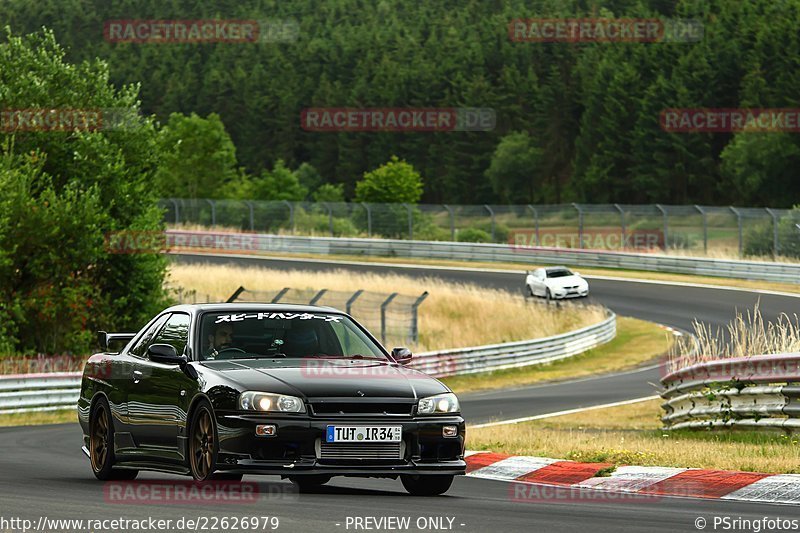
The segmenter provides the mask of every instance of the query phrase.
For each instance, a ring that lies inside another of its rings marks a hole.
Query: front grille
[[[343,460],[395,460],[402,459],[402,442],[390,443],[333,443],[321,442],[318,451],[318,459]]]
[[[312,413],[316,415],[335,416],[360,415],[383,415],[410,416],[412,413],[413,403],[381,402],[359,402],[355,401],[347,402],[315,402],[311,401]]]

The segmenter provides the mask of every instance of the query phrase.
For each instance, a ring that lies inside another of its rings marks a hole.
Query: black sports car
[[[456,396],[438,380],[404,366],[412,357],[408,349],[395,348],[390,355],[366,330],[346,314],[327,307],[262,304],[207,304],[174,306],[162,312],[136,334],[99,334],[105,352],[92,355],[84,370],[78,408],[85,444],[83,448],[98,479],[133,479],[141,469],[192,475],[197,480],[240,479],[243,474],[268,474],[290,479],[304,491],[325,483],[333,476],[400,477],[405,488],[414,495],[444,494],[456,475],[464,474],[465,425]],[[109,342],[128,342],[119,352],[108,351]]]

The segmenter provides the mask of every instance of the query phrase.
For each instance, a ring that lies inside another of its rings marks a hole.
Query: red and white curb
[[[467,476],[519,483],[547,485],[613,493],[635,494],[643,496],[673,496],[786,504],[800,504],[800,474],[785,474],[777,475],[747,472],[664,467],[620,466],[608,475],[597,476],[602,471],[614,465],[606,463],[585,463],[530,456],[513,456],[488,452],[466,452]]]

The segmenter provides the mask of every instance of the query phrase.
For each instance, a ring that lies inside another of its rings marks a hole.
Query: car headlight
[[[305,413],[306,409],[302,399],[293,396],[251,391],[246,391],[241,394],[239,398],[239,409],[249,411],[279,412],[290,413]]]
[[[455,394],[451,393],[446,393],[438,395],[424,398],[420,400],[419,399],[417,413],[422,415],[429,414],[454,413],[460,412],[460,407],[459,402]]]

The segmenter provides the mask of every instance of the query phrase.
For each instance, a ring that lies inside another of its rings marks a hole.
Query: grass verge
[[[385,294],[362,305],[371,295],[362,295],[353,307],[353,316],[374,332],[380,332],[379,306],[388,294],[395,292],[414,297],[427,290],[430,294],[419,308],[419,342],[413,349],[419,351],[448,349],[540,338],[563,333],[601,322],[605,317],[605,311],[598,305],[579,305],[559,306],[535,305],[518,294],[465,284],[448,283],[436,278],[414,278],[393,274],[359,274],[343,270],[330,272],[282,271],[256,267],[238,267],[226,265],[191,265],[173,264],[170,268],[170,282],[186,290],[195,290],[197,294],[209,295],[210,301],[223,301],[241,285],[251,291],[263,291],[267,301],[285,286],[303,291],[305,303],[322,288],[330,290],[318,303],[343,308],[344,301],[358,289]],[[399,327],[388,335],[387,346],[405,346],[408,329]]]
[[[77,422],[77,414],[75,409],[65,409],[56,411],[42,412],[22,413],[0,414],[0,427],[19,426],[28,426],[50,424],[55,424]]]
[[[700,276],[617,269],[608,269],[584,267],[574,267],[583,275],[613,277],[658,281],[701,284],[747,289],[757,289],[800,294],[800,284],[743,280],[706,276]],[[526,263],[500,263],[411,258],[338,255],[304,254],[283,253],[279,256],[251,253],[240,253],[244,255],[262,256],[273,259],[313,259],[321,261],[351,261],[367,263],[390,263],[394,265],[422,265],[495,270],[531,270],[541,266],[551,266]],[[192,251],[187,249],[187,253],[203,253],[203,250]],[[520,288],[524,284],[521,277]]]
[[[594,410],[524,423],[468,430],[468,450],[489,450],[500,453],[540,456],[587,462],[608,462],[617,465],[664,466],[750,471],[772,473],[800,473],[800,443],[797,436],[789,436],[776,433],[693,431],[679,431],[665,432],[660,429],[661,401],[657,399],[628,405]]]
[[[532,384],[580,377],[634,368],[665,354],[670,348],[674,336],[652,323],[628,317],[617,317],[617,336],[611,342],[573,357],[547,364],[472,375],[458,376],[442,379],[445,383],[458,393],[470,392],[478,390],[522,386]]]

